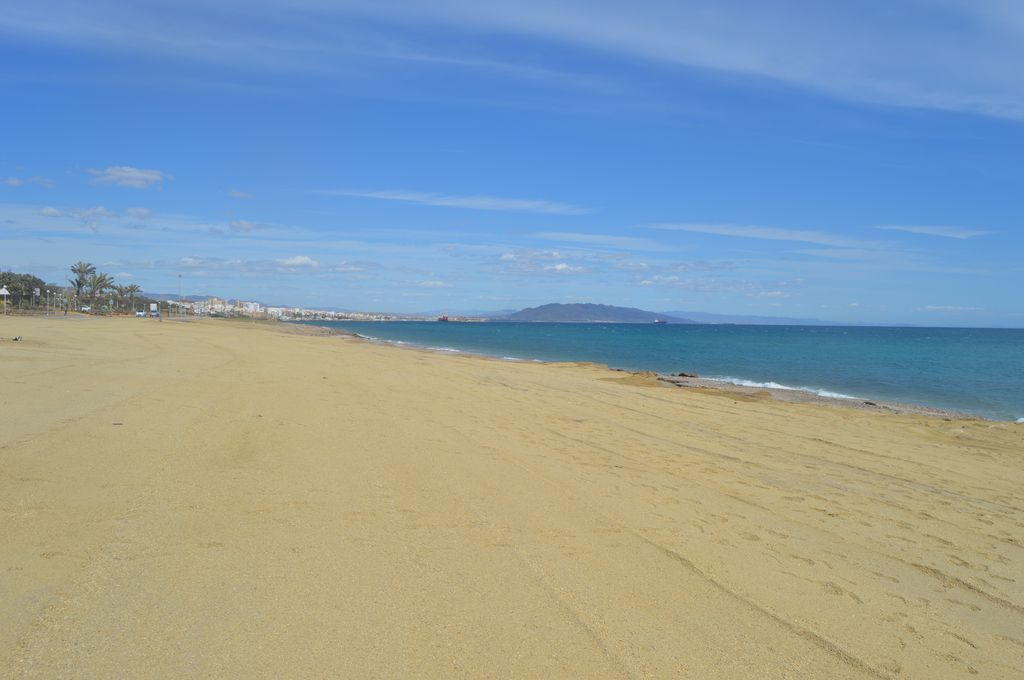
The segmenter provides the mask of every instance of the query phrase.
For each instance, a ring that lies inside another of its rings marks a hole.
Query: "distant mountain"
[[[736,315],[686,311],[667,311],[663,314],[690,318],[699,323],[714,324],[771,325],[839,326],[846,326],[855,324],[844,323],[811,318],[799,318],[749,315]]]
[[[503,317],[490,319],[496,321],[532,322],[587,323],[652,323],[658,320],[674,323],[696,323],[689,319],[632,308],[586,303],[565,304],[553,303],[537,307],[524,309]]]

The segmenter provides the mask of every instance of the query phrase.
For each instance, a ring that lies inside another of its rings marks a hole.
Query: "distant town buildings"
[[[381,321],[420,318],[387,314],[363,312],[343,312],[309,309],[299,307],[267,306],[255,301],[229,300],[213,297],[202,300],[192,301],[166,301],[172,314],[183,314],[193,316],[238,317],[283,320],[336,320]]]

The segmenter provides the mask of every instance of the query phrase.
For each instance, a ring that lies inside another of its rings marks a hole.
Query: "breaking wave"
[[[818,389],[805,387],[795,387],[771,381],[761,382],[727,377],[722,378],[708,378],[711,380],[744,387],[774,389],[792,391],[800,391],[812,393],[822,397],[841,399],[859,399],[859,397],[822,389]]]

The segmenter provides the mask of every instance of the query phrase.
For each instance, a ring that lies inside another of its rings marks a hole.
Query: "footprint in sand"
[[[821,582],[822,587],[827,593],[838,596],[848,596],[850,597],[859,604],[863,604],[863,600],[854,593],[843,588],[831,581]]]

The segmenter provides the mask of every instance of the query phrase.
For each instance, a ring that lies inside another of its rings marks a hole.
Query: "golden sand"
[[[337,338],[286,334],[272,326],[231,322],[159,323],[148,319],[0,318],[0,677],[490,677],[889,678],[1024,678],[1024,425],[881,414],[659,386],[593,367],[504,362],[430,354]]]

